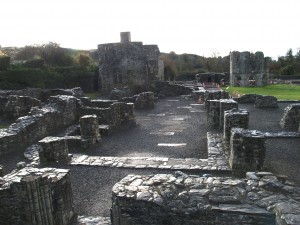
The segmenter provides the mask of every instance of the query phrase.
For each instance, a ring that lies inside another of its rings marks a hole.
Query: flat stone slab
[[[187,144],[185,143],[158,143],[157,146],[166,147],[186,147]]]
[[[77,220],[75,224],[76,225],[111,225],[111,221],[110,217],[94,217],[82,216],[78,216]]]

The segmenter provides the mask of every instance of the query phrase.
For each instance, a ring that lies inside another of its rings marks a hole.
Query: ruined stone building
[[[159,80],[163,79],[163,62],[159,58],[160,52],[157,45],[145,45],[141,42],[131,42],[131,37],[130,32],[121,32],[121,43],[116,43],[102,44],[98,45],[99,61],[99,88],[101,91],[106,93],[110,91],[114,88],[119,88],[127,86],[130,88],[134,89],[138,88],[147,89],[153,85],[155,80]]]
[[[263,52],[257,52],[255,53],[234,51],[230,53],[230,86],[240,86],[244,87],[249,86],[266,86],[268,83],[268,67],[267,65],[268,61],[268,57],[265,58]]]

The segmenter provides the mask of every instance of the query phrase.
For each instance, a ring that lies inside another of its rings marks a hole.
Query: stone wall
[[[0,97],[6,98],[10,95],[24,96],[28,96],[32,98],[35,98],[43,102],[45,102],[51,97],[49,96],[64,95],[68,95],[73,96],[79,98],[84,96],[84,94],[80,87],[76,87],[72,89],[47,89],[35,88],[31,88],[16,90],[0,90]],[[0,105],[2,108],[3,106],[4,105]]]
[[[73,198],[70,175],[68,170],[61,169],[45,168],[40,169],[34,168],[25,168],[19,171],[15,171],[3,177],[0,181],[0,224],[11,225],[68,225],[74,215]]]
[[[255,102],[257,95],[255,94],[246,94],[242,95],[239,97],[234,99],[239,103],[255,103]]]
[[[247,173],[246,179],[238,179],[230,177],[213,177],[208,175],[202,176],[193,175],[189,176],[181,172],[177,171],[175,175],[171,174],[141,175],[129,175],[113,186],[112,197],[112,210],[111,216],[113,225],[169,225],[173,224],[188,225],[267,225],[275,225],[300,224],[300,197],[300,189],[293,186],[287,181],[279,179],[271,173],[263,172],[253,172]],[[291,193],[289,197],[285,197],[287,193]]]
[[[218,91],[207,91],[204,96],[205,104],[205,108],[208,109],[209,109],[209,102],[210,104],[209,100],[216,100],[225,99],[229,99],[229,97],[230,97],[228,92],[226,91],[220,90]]]
[[[165,81],[156,81],[155,84],[155,93],[160,97],[168,96],[172,96],[187,95],[192,93],[192,89],[188,87],[182,86],[184,85],[174,84],[170,84],[169,82]]]
[[[130,122],[134,123],[134,104],[132,103],[116,102],[112,104],[107,108],[90,107],[86,106],[81,106],[80,111],[80,116],[96,114],[98,118],[99,124],[102,124],[109,125],[113,128],[119,127],[122,123]]]
[[[70,96],[63,96],[54,96],[50,98],[50,103],[42,108],[33,107],[27,116],[21,117],[17,119],[15,123],[11,125],[6,129],[0,130],[0,155],[2,155],[14,151],[21,151],[20,147],[21,145],[24,149],[28,146],[40,140],[45,137],[57,132],[61,129],[65,128],[78,121],[78,107],[77,98]]]
[[[277,98],[273,96],[269,96],[257,95],[255,101],[254,105],[255,105],[256,108],[276,108],[278,107]]]
[[[282,128],[294,130],[298,130],[300,133],[300,103],[294,103],[296,104],[291,104],[285,108],[283,116],[280,122],[280,125]]]
[[[213,128],[219,129],[223,129],[224,123],[224,111],[229,110],[235,108],[237,109],[238,107],[238,103],[232,99],[221,99],[219,100],[207,100],[208,104],[207,104],[209,108],[207,108],[207,115],[208,125]]]
[[[249,120],[249,112],[244,109],[239,109],[241,110],[235,109],[230,110],[224,111],[224,131],[223,136],[226,141],[230,141],[231,129],[235,127],[238,128],[242,128],[246,129],[248,128]]]
[[[98,119],[96,115],[84,115],[86,116],[81,117],[79,121],[80,122],[81,140],[82,138],[81,143],[84,148],[87,148],[94,144],[99,143],[100,139],[99,126]]]
[[[67,140],[62,137],[46,137],[38,142],[40,146],[39,151],[40,164],[46,164],[54,162],[61,163],[67,163],[68,161],[68,145]]]
[[[41,107],[41,101],[35,98],[29,97],[30,96],[25,96],[9,95],[6,103],[3,110],[3,116],[7,118],[14,119],[18,118],[19,117],[25,116],[28,114],[32,107]]]
[[[130,89],[136,87],[143,87],[149,90],[149,88],[154,86],[154,81],[159,78],[159,58],[160,52],[157,45],[145,45],[141,42],[131,42],[127,32],[124,37],[120,37],[127,41],[116,43],[102,44],[98,45],[99,61],[99,86],[102,92],[109,93],[114,88],[116,88],[128,86]]]
[[[264,134],[258,131],[254,130],[248,130],[241,128],[231,128],[230,147],[230,153],[229,162],[230,166],[234,173],[238,175],[243,174],[248,171],[258,171],[264,168],[265,156],[266,147],[265,144],[265,138]]]
[[[230,85],[233,86],[252,86],[250,85],[257,86],[266,86],[268,83],[268,58],[264,58],[264,54],[261,52],[256,52],[255,54],[248,52],[240,52],[234,51],[230,53]]]

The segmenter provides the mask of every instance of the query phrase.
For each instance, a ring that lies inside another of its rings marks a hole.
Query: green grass
[[[223,89],[229,92],[231,95],[236,96],[243,94],[255,94],[266,95],[275,96],[277,99],[282,100],[300,100],[300,86],[295,85],[291,84],[278,84],[274,85],[270,85],[263,87],[224,87]]]
[[[101,96],[103,94],[100,92],[91,92],[89,93],[85,93],[85,97],[88,97],[92,99],[95,99]]]

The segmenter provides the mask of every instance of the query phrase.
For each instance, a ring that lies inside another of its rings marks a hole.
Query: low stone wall
[[[34,225],[68,225],[74,215],[73,200],[71,181],[69,171],[64,169],[42,168],[43,169],[31,168],[25,168],[21,170],[13,172],[3,177],[0,181],[0,201],[1,205],[0,210],[0,224],[11,225],[23,225],[27,224]]]
[[[257,95],[255,94],[246,94],[242,95],[239,97],[234,99],[239,103],[255,103],[255,102]]]
[[[239,109],[241,110],[235,109],[230,110],[224,111],[224,131],[223,136],[226,141],[229,141],[230,139],[231,132],[231,128],[235,128],[234,127],[238,128],[242,128],[246,129],[248,128],[249,120],[249,112],[244,109]]]
[[[62,95],[66,95],[73,96],[78,98],[84,96],[84,94],[81,88],[80,87],[76,87],[72,89],[47,89],[35,88],[31,88],[16,90],[0,90],[0,96],[6,98],[10,95],[25,96],[27,96],[41,100],[42,102],[46,102],[51,96]]]
[[[294,130],[298,130],[300,133],[300,103],[296,103],[298,104],[291,104],[289,105],[285,108],[283,116],[280,122],[280,125],[282,128]]]
[[[168,96],[172,96],[187,95],[192,93],[192,89],[184,86],[183,85],[173,84],[168,83],[170,82],[164,81],[156,81],[155,84],[155,93],[160,97]]]
[[[255,107],[260,108],[276,108],[278,107],[278,103],[277,98],[273,96],[269,96],[253,94],[246,94],[234,99],[239,103],[254,103]]]
[[[110,107],[106,108],[102,108],[83,106],[80,109],[80,116],[96,114],[98,118],[99,124],[104,124],[109,125],[114,128],[118,127],[122,124],[126,122],[134,122],[134,103],[114,102]]]
[[[254,104],[256,108],[278,108],[277,98],[273,96],[269,96],[257,95]]]
[[[238,107],[238,103],[232,99],[222,99],[218,100],[207,100],[209,108],[207,108],[207,115],[208,125],[213,128],[219,129],[223,129],[224,123],[224,111],[229,110],[235,108],[237,109]]]
[[[40,146],[39,151],[39,153],[40,163],[45,165],[49,163],[55,162],[60,163],[67,163],[68,161],[68,145],[67,140],[62,137],[46,137],[38,142]]]
[[[112,195],[112,210],[111,216],[113,225],[166,225],[170,224],[193,225],[265,225],[275,225],[300,224],[300,189],[293,186],[287,181],[278,178],[271,173],[263,172],[253,172],[247,173],[246,179],[238,179],[230,177],[219,177],[188,175],[178,171],[174,174],[138,175],[129,175],[113,186]],[[287,192],[291,195],[286,196]]]
[[[0,130],[0,155],[2,155],[14,151],[18,151],[22,150],[21,145],[24,149],[34,143],[40,140],[45,137],[57,132],[61,129],[65,128],[78,121],[78,109],[77,98],[70,96],[65,96],[60,96],[50,97],[50,103],[42,108],[33,107],[27,116],[21,117],[17,119],[15,123],[11,125],[6,129]]]
[[[264,168],[265,156],[266,147],[265,144],[265,138],[264,134],[258,131],[254,130],[248,130],[241,128],[231,128],[230,149],[230,153],[229,162],[230,166],[234,173],[238,175],[243,174],[248,171],[256,171],[260,170]]]
[[[19,117],[26,116],[30,111],[32,107],[41,107],[41,101],[35,98],[30,97],[26,96],[22,96],[10,95],[9,97],[8,95],[7,101],[4,107],[3,112],[3,116],[10,119],[15,119]]]

